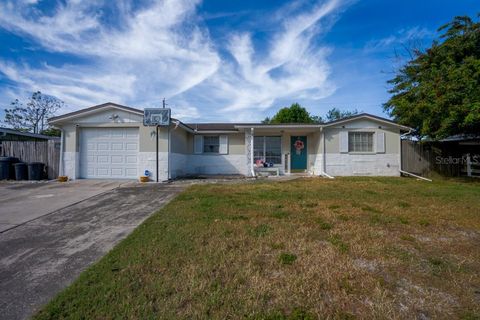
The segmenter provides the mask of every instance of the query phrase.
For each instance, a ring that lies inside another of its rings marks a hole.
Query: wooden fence
[[[23,162],[43,162],[46,166],[46,172],[49,179],[55,179],[59,176],[60,141],[51,140],[47,141],[1,141],[2,146],[0,149],[0,156],[9,156],[18,158]]]
[[[407,140],[401,140],[401,162],[402,170],[423,176],[430,176],[434,173],[449,177],[468,176],[476,176],[480,173],[480,169],[478,163],[478,156],[480,153],[480,148],[473,146],[465,146],[459,143],[439,142],[422,142]]]

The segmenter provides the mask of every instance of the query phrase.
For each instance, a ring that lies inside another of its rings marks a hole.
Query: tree
[[[389,91],[392,95],[388,102],[384,103],[384,110],[400,123],[415,128],[418,136],[423,137],[427,136],[433,139],[438,139],[457,134],[478,134],[480,130],[480,22],[474,22],[470,17],[455,17],[453,21],[439,28],[440,39],[435,40],[430,48],[426,50],[415,50],[412,59],[406,63],[388,83],[393,86]]]
[[[48,127],[48,128],[43,130],[40,132],[42,135],[51,136],[57,136],[57,137],[61,136],[61,130],[53,127]]]
[[[359,113],[357,109],[355,109],[351,111],[343,111],[334,107],[327,112],[326,117],[327,122],[334,121],[353,116],[358,114]]]
[[[267,122],[273,124],[286,123],[313,123],[313,120],[311,116],[308,111],[297,103],[293,103],[290,107],[286,107],[282,108],[270,119],[268,117],[263,121],[269,121]]]
[[[43,94],[39,91],[33,93],[26,104],[24,104],[17,99],[10,103],[11,108],[5,110],[5,118],[4,123],[17,130],[36,133],[40,133],[48,128],[48,124],[47,122],[48,118],[52,116],[64,105],[63,101],[51,96]]]
[[[261,123],[268,124],[291,123],[309,123],[320,124],[325,122],[323,118],[320,116],[311,115],[305,108],[301,106],[297,103],[293,103],[290,107],[285,107],[280,109],[272,118],[266,117]],[[327,121],[333,121],[338,120],[358,114],[359,112],[355,109],[351,111],[343,111],[336,108],[331,108],[327,113],[325,117]]]

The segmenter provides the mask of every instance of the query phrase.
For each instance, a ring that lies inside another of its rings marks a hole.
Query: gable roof
[[[319,128],[332,126],[353,121],[364,118],[384,123],[395,126],[407,131],[412,130],[410,127],[398,124],[394,121],[381,117],[366,113],[359,114],[337,120],[319,124],[297,123],[266,124],[261,123],[253,124],[238,124],[234,127],[239,128],[290,128],[313,128],[317,127]]]
[[[274,129],[281,128],[317,128],[328,127],[364,118],[384,123],[398,127],[403,130],[408,131],[414,130],[407,126],[401,125],[391,120],[381,117],[366,113],[362,113],[345,118],[321,124],[295,123],[268,124],[260,123],[184,123],[179,120],[172,118],[172,120],[179,121],[184,128],[193,132],[236,132],[240,129],[253,128],[270,128]],[[100,111],[100,110],[112,107],[142,116],[144,115],[144,111],[142,110],[110,102],[97,105],[91,107],[68,113],[63,115],[50,118],[49,123],[54,124],[65,120]]]
[[[367,113],[362,113],[360,114],[359,114],[344,118],[326,123],[321,126],[326,127],[327,127],[344,123],[364,118],[396,126],[404,130],[408,131],[413,129],[407,126],[401,125],[394,121]]]
[[[110,102],[105,103],[97,105],[87,108],[72,112],[63,115],[52,117],[47,121],[50,123],[56,123],[65,120],[96,112],[111,107],[128,112],[137,114],[143,116],[144,113],[143,110],[138,109],[118,104]]]

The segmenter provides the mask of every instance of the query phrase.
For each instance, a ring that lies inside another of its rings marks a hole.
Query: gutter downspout
[[[322,126],[320,129],[322,136],[323,153],[322,160],[322,166],[321,175],[330,179],[334,179],[334,177],[326,173],[326,148],[325,137],[325,133]]]
[[[255,177],[254,166],[254,128],[251,128],[250,146],[250,150],[251,158],[250,165],[251,173],[252,177]]]
[[[167,180],[170,180],[171,178],[170,166],[170,162],[171,144],[171,134],[170,125],[169,123],[168,130],[168,146],[167,163],[167,170],[168,168]]]
[[[158,156],[159,148],[159,131],[159,127],[157,124],[156,129],[156,181],[158,184],[159,180],[159,154]]]
[[[60,142],[61,142],[60,149],[60,157],[59,172],[59,176],[64,176],[64,151],[64,129],[62,128],[60,128],[61,133]]]

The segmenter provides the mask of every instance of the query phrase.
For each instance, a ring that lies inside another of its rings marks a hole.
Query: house
[[[59,140],[59,137],[50,136],[20,131],[13,129],[2,127],[0,127],[0,142],[3,141],[40,141],[55,140]]]
[[[257,160],[273,163],[281,175],[303,172],[315,175],[345,176],[360,175],[387,176],[399,176],[400,162],[400,134],[411,129],[389,120],[368,114],[361,114],[341,120],[323,124],[283,124],[237,123],[185,123],[172,118],[169,126],[159,128],[157,153],[157,128],[143,125],[143,110],[112,103],[106,103],[49,119],[50,124],[62,130],[62,141],[61,172],[71,178],[103,178],[136,179],[147,171],[153,180],[157,180],[157,163],[159,181],[195,174],[238,174],[249,176],[255,175]]]

